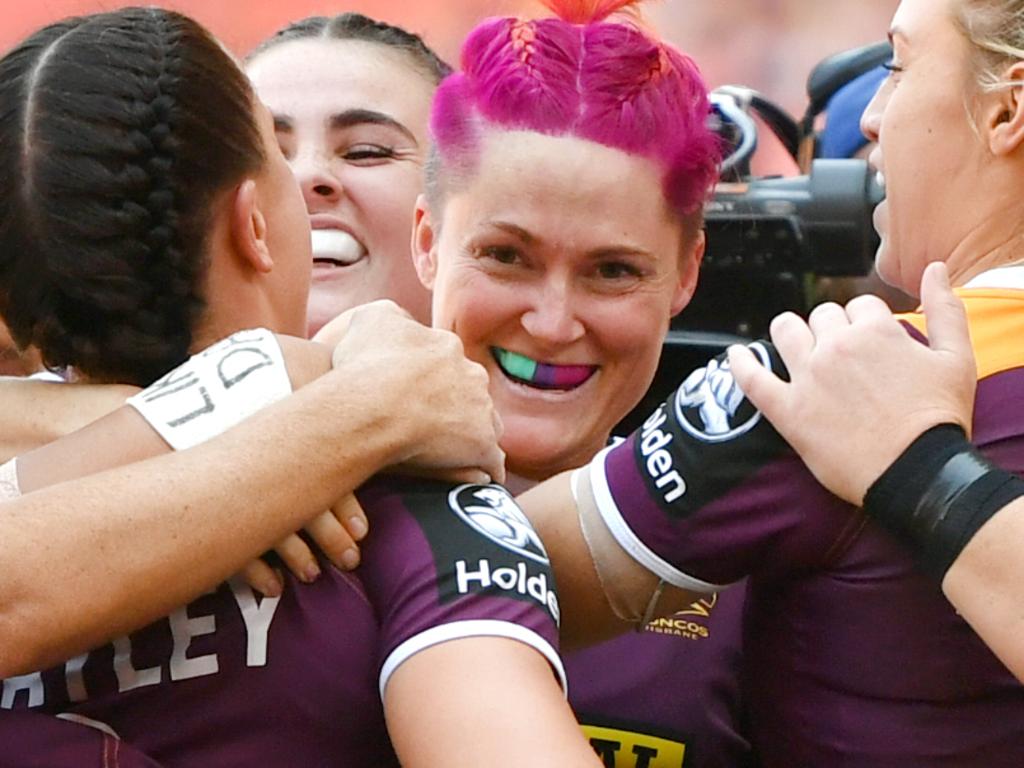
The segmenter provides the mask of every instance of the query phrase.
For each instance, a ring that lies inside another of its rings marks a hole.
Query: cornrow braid
[[[244,77],[215,39],[183,15],[157,9],[127,9],[74,20],[58,37],[54,27],[43,29],[0,61],[0,103],[22,105],[0,117],[0,161],[17,158],[22,180],[0,190],[8,213],[0,233],[0,309],[17,343],[38,346],[48,366],[71,366],[94,380],[147,384],[187,357],[194,329],[204,309],[203,292],[210,207],[216,193],[262,166],[262,145],[253,117],[252,93]]]
[[[348,12],[331,17],[317,16],[305,18],[280,29],[250,52],[245,61],[250,62],[266,51],[280,44],[295,40],[307,39],[354,40],[374,43],[396,49],[407,55],[436,85],[451,73],[451,67],[444,61],[416,34],[399,27],[353,12]]]
[[[471,169],[481,133],[488,126],[506,130],[531,130],[552,135],[575,136],[651,159],[662,168],[665,198],[680,216],[699,224],[703,203],[717,177],[721,149],[717,138],[708,125],[710,110],[706,87],[693,61],[643,30],[636,20],[603,20],[636,0],[543,0],[559,17],[528,21],[510,18],[488,19],[470,33],[462,50],[462,72],[447,79],[437,91],[431,117],[431,132],[436,147],[427,166],[427,195],[434,206],[444,196],[446,183]]]

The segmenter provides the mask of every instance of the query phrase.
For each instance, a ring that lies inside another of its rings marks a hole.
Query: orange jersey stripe
[[[964,302],[969,319],[971,338],[977,361],[979,379],[1012,369],[1024,366],[1024,290],[977,288],[967,289],[956,289],[956,293]],[[920,312],[896,315],[924,334],[926,328],[924,317]]]

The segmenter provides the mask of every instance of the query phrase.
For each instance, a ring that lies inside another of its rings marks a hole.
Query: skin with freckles
[[[434,83],[402,52],[367,41],[311,38],[290,41],[267,49],[250,61],[246,68],[257,92],[273,113],[278,141],[301,187],[313,230],[314,266],[308,313],[308,331],[312,335],[329,319],[354,306],[383,297],[393,300],[422,322],[429,322],[429,295],[418,281],[408,252],[415,200],[422,187],[422,169],[427,147],[426,126]]]
[[[669,319],[685,305],[692,294],[703,249],[703,235],[687,237],[678,217],[665,202],[659,168],[649,160],[579,138],[547,136],[533,131],[487,131],[473,175],[448,197],[439,216],[421,198],[414,244],[415,259],[424,284],[434,289],[434,324],[459,334],[469,358],[483,365],[490,375],[492,397],[505,425],[502,441],[511,474],[540,480],[586,462],[605,445],[612,427],[639,400],[654,374]]]

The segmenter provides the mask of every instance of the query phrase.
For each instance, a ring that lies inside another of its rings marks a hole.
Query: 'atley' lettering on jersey
[[[473,571],[464,559],[456,561],[456,586],[459,594],[468,594],[475,584],[480,591],[492,588],[529,596],[538,602],[549,611],[557,625],[560,620],[560,611],[556,593],[550,588],[547,573],[530,574],[525,562],[518,562],[515,567],[500,567],[492,569],[489,560],[479,559]]]
[[[684,495],[686,491],[686,483],[674,467],[672,455],[668,449],[673,439],[672,435],[662,429],[668,418],[663,404],[645,421],[641,429],[639,445],[641,454],[645,461],[646,470],[657,488],[662,492],[665,503],[672,503]]]
[[[217,630],[215,615],[191,616],[184,606],[167,617],[172,639],[171,655],[162,664],[139,669],[133,665],[131,639],[124,636],[113,641],[114,652],[112,665],[120,693],[164,682],[185,680],[219,673],[219,663],[217,653],[190,657],[189,651],[193,638],[214,634]],[[257,599],[256,593],[244,582],[234,579],[230,583],[231,590],[243,620],[246,633],[246,667],[266,666],[269,630],[281,597]],[[3,680],[0,708],[13,709],[20,692],[26,692],[28,708],[40,707],[47,704],[42,672],[28,674]],[[87,653],[70,660],[63,666],[69,703],[83,702],[90,696],[83,669],[92,654]]]

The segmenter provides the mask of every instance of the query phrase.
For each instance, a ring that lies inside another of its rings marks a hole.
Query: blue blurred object
[[[867,72],[851,81],[836,92],[826,107],[826,124],[819,137],[819,157],[830,159],[850,158],[860,149],[868,143],[860,128],[860,120],[864,111],[888,73],[884,67],[878,67]]]

